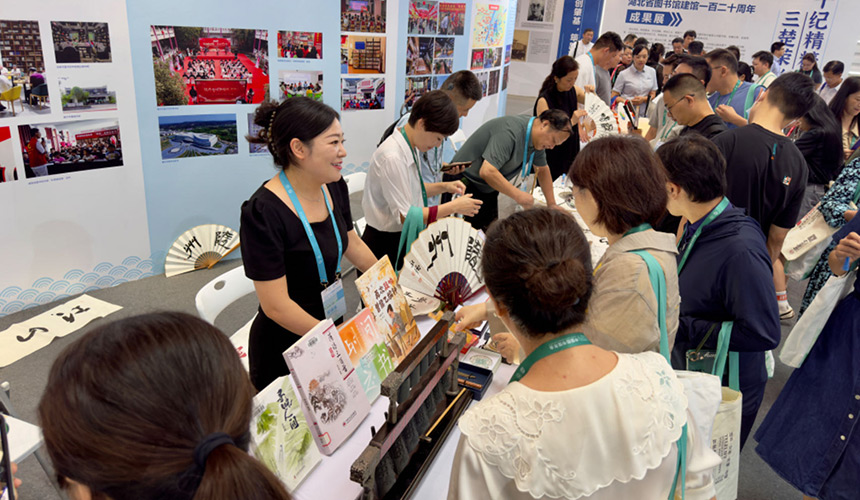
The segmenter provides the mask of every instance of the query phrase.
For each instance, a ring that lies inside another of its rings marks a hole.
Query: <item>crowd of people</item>
[[[316,45],[298,44],[294,44],[291,40],[287,39],[279,48],[279,57],[290,58],[297,58],[318,59],[322,59],[322,51],[317,49]]]
[[[260,306],[249,337],[250,384],[226,338],[203,321],[177,314],[148,315],[103,325],[67,348],[54,365],[39,410],[48,450],[64,483],[95,497],[141,498],[141,488],[174,498],[288,498],[278,482],[247,452],[252,393],[289,372],[281,354],[332,310],[322,300],[340,280],[340,260],[346,256],[362,273],[385,255],[399,269],[410,234],[440,218],[459,215],[486,234],[480,267],[490,300],[458,310],[456,328],[467,328],[495,314],[507,328],[491,340],[505,358],[522,361],[507,387],[468,409],[458,422],[462,433],[452,467],[448,498],[715,498],[713,469],[720,461],[675,370],[688,369],[689,352],[718,348],[716,331],[725,330],[743,401],[738,445],[746,445],[768,383],[767,353],[781,343],[781,323],[795,316],[787,301],[781,251],[786,236],[806,210],[818,210],[836,231],[808,286],[809,302],[830,275],[844,276],[860,262],[858,122],[860,118],[860,77],[841,79],[842,63],[830,61],[816,83],[816,61],[805,58],[796,72],[780,66],[782,43],[752,54],[753,81],[741,74],[737,47],[709,49],[690,31],[672,41],[671,51],[634,35],[600,34],[585,53],[559,58],[538,90],[532,116],[503,116],[486,121],[455,152],[448,141],[482,95],[480,80],[470,71],[458,71],[416,100],[410,111],[387,129],[371,158],[362,205],[368,226],[360,238],[353,227],[347,185],[340,173],[346,153],[339,114],[323,103],[301,97],[260,104],[253,119],[260,130],[248,140],[268,147],[278,172],[242,203],[240,224],[245,274],[253,281]],[[853,290],[835,308],[801,367],[794,372],[754,437],[760,457],[802,494],[824,500],[854,498],[860,490],[860,432],[856,432],[860,318],[860,281],[854,276]],[[593,139],[583,104],[592,92],[614,108],[628,101],[650,125],[645,134],[631,123],[626,133]],[[605,254],[595,263],[582,228],[555,199],[554,178],[568,178],[575,208],[590,233],[609,242]],[[507,216],[499,211],[500,193],[524,209]],[[541,188],[547,207],[535,208],[534,185]],[[183,380],[182,391],[164,391],[176,380]]]
[[[280,84],[280,88],[283,98],[286,98],[302,96],[313,98],[314,95],[322,92],[322,87],[320,83],[312,84],[311,82],[289,83],[282,81]]]
[[[362,32],[385,33],[386,29],[385,15],[373,15],[365,11],[344,11],[341,15],[341,25],[342,31],[349,32]]]

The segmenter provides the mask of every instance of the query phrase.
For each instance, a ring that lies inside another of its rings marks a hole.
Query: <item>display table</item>
[[[4,417],[9,427],[8,437],[10,450],[11,460],[15,462],[19,462],[33,453],[43,444],[43,436],[40,428],[36,426],[4,414]]]
[[[555,201],[560,206],[568,213],[572,215],[582,230],[591,248],[592,266],[594,267],[603,255],[608,247],[608,241],[604,238],[594,235],[587,226],[575,207],[572,195],[572,188],[569,184],[565,185],[561,176],[553,184]],[[535,205],[546,206],[546,200],[541,189],[539,187],[534,190],[533,194],[535,201]]]

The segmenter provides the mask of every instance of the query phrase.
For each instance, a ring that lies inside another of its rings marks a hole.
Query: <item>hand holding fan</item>
[[[484,240],[484,234],[460,218],[447,217],[430,224],[413,243],[410,251],[404,259],[404,264],[399,277],[399,283],[407,296],[417,297],[426,302],[426,298],[436,299],[443,302],[445,307],[452,310],[464,302],[484,286],[479,269]],[[431,300],[435,305],[437,300]]]
[[[586,93],[585,98],[585,109],[588,116],[593,121],[596,128],[594,134],[586,139],[598,138],[603,136],[617,134],[621,132],[619,123],[609,106],[599,97],[595,94],[590,93]]]
[[[184,233],[170,246],[165,262],[165,276],[169,277],[198,269],[209,268],[239,246],[239,233],[226,226],[215,224],[198,225]]]

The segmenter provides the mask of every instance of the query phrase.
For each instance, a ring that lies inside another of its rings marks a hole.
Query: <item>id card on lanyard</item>
[[[344,316],[346,312],[346,304],[342,281],[340,277],[341,269],[341,260],[343,253],[342,241],[333,211],[325,194],[325,189],[321,188],[323,196],[332,224],[338,248],[336,274],[334,282],[330,283],[326,272],[324,259],[315,235],[301,204],[284,171],[280,171],[280,180],[291,201],[307,235],[314,254],[321,284],[324,288],[321,294],[325,317],[329,319],[335,320]]]
[[[536,151],[532,151],[530,155],[528,153],[533,125],[536,117],[532,117],[528,123],[525,140],[522,164],[521,169],[514,183],[514,186],[523,191],[529,192],[532,190],[523,188],[524,182],[531,173],[535,154]]]

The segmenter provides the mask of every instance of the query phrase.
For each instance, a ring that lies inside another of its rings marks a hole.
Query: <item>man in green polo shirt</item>
[[[485,123],[469,137],[453,158],[453,162],[471,162],[471,166],[466,169],[462,180],[466,185],[466,191],[484,203],[475,217],[465,217],[475,228],[485,230],[498,216],[498,195],[502,192],[524,208],[532,208],[534,201],[530,187],[525,181],[529,174],[534,173],[546,198],[549,207],[556,207],[551,176],[544,151],[565,142],[572,132],[569,115],[560,110],[545,110],[538,118],[523,115],[499,117]]]

